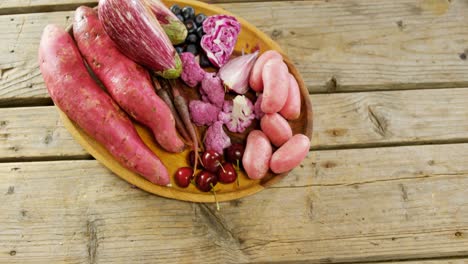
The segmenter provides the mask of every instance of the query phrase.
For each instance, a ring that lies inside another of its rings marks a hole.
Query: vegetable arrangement
[[[212,192],[216,199],[215,187],[218,183],[240,185],[239,173],[242,169],[251,180],[261,180],[271,171],[278,174],[290,171],[301,163],[309,151],[310,139],[305,135],[294,133],[289,122],[301,117],[301,98],[299,85],[278,52],[271,50],[262,53],[258,50],[239,55],[233,53],[242,27],[235,17],[224,15],[207,16],[202,13],[197,14],[193,8],[174,5],[168,8],[158,0],[100,0],[97,10],[82,6],[76,10],[73,26],[74,41],[69,33],[54,25],[49,25],[44,29],[39,50],[40,68],[50,95],[54,102],[63,112],[89,135],[106,148],[120,164],[158,185],[169,186],[171,176],[163,163],[143,142],[136,131],[131,118],[149,128],[160,147],[170,153],[178,153],[191,147],[186,166],[177,169],[173,179],[180,188],[185,188],[193,184],[201,192]],[[85,64],[98,80],[93,79]]]

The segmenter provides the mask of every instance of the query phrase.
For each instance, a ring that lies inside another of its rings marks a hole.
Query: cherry
[[[237,143],[235,143],[233,144],[225,150],[226,161],[236,164],[241,162],[244,152],[245,148],[243,144]]]
[[[218,169],[221,164],[222,158],[221,154],[220,154],[215,151],[211,150],[207,150],[202,154],[201,158],[201,162],[206,170],[213,173],[216,173]]]
[[[194,167],[195,163],[195,151],[191,150],[188,156],[188,161],[190,165],[190,166]],[[195,169],[200,169],[201,167],[201,165],[199,161],[197,164],[197,168]]]
[[[188,187],[192,178],[193,174],[193,169],[189,167],[182,167],[178,169],[175,174],[175,181],[178,186],[184,188]]]
[[[227,184],[235,181],[237,177],[237,172],[232,163],[228,163],[226,162],[222,164],[222,165],[218,170],[218,178],[219,182]]]
[[[196,177],[195,182],[198,189],[203,192],[207,192],[211,191],[213,187],[217,184],[218,180],[215,174],[205,170],[202,170]]]

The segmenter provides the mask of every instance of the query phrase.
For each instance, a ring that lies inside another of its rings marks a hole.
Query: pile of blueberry
[[[206,55],[200,46],[200,41],[202,37],[205,33],[203,31],[203,23],[207,17],[204,13],[195,14],[194,8],[190,6],[186,6],[182,8],[179,5],[175,4],[170,7],[171,11],[176,15],[179,20],[183,22],[187,29],[188,33],[187,37],[184,43],[175,46],[176,50],[179,54],[183,52],[189,52],[195,55],[195,56],[199,55],[201,67],[210,67],[212,66]]]

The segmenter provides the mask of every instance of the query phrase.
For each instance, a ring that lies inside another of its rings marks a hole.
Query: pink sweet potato
[[[287,99],[285,104],[281,110],[280,109],[280,114],[285,118],[288,120],[294,120],[298,118],[299,118],[301,110],[301,95],[299,86],[295,78],[292,74],[289,74],[290,85],[289,86]]]
[[[251,72],[249,80],[250,87],[255,91],[258,92],[262,92],[263,90],[263,83],[262,74],[263,68],[266,62],[271,59],[277,59],[282,60],[282,58],[281,54],[274,50],[269,50],[260,55],[260,56],[255,63]]]
[[[133,118],[151,129],[157,142],[166,150],[170,152],[181,152],[184,148],[184,144],[177,134],[175,126],[175,121],[170,109],[160,97],[156,93],[152,85],[149,73],[143,68],[131,60],[121,53],[110,38],[106,33],[99,19],[96,11],[89,7],[81,6],[76,10],[74,19],[73,30],[74,36],[78,46],[82,54],[91,68],[104,85],[114,100]]]
[[[277,147],[279,147],[292,137],[293,133],[291,127],[287,121],[281,115],[277,113],[271,114],[265,114],[262,118],[260,123],[262,131],[264,132],[271,142],[271,143]]]
[[[258,130],[254,130],[249,133],[242,161],[245,170],[249,178],[256,180],[265,177],[266,173],[268,172],[269,168],[270,159],[272,154],[272,147],[268,138],[262,131]]]
[[[142,141],[129,118],[107,94],[97,85],[88,72],[80,54],[70,35],[63,29],[55,25],[47,25],[43,32],[39,49],[39,63],[42,74],[50,95],[56,105],[72,120],[89,135],[106,148],[117,161],[130,170],[143,176],[150,181],[156,184],[163,185],[169,184],[169,173],[161,161]]]
[[[262,75],[263,82],[264,86],[263,95],[261,106],[261,110],[265,113],[275,113],[280,111],[284,106],[286,102],[288,96],[288,92],[290,83],[288,69],[286,65],[282,60],[274,59],[269,59],[265,64],[263,68]]]
[[[293,169],[300,164],[307,155],[309,151],[310,145],[310,139],[306,136],[302,134],[296,134],[285,143],[278,149],[274,152],[271,158],[270,164],[270,168],[273,172],[278,173],[283,173]]]

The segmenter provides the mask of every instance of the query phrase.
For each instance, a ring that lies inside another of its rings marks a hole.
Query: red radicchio
[[[203,29],[206,34],[202,38],[200,44],[202,48],[206,53],[208,58],[215,67],[221,67],[228,61],[234,49],[241,26],[235,17],[226,15],[213,15],[206,19],[203,24]]]

